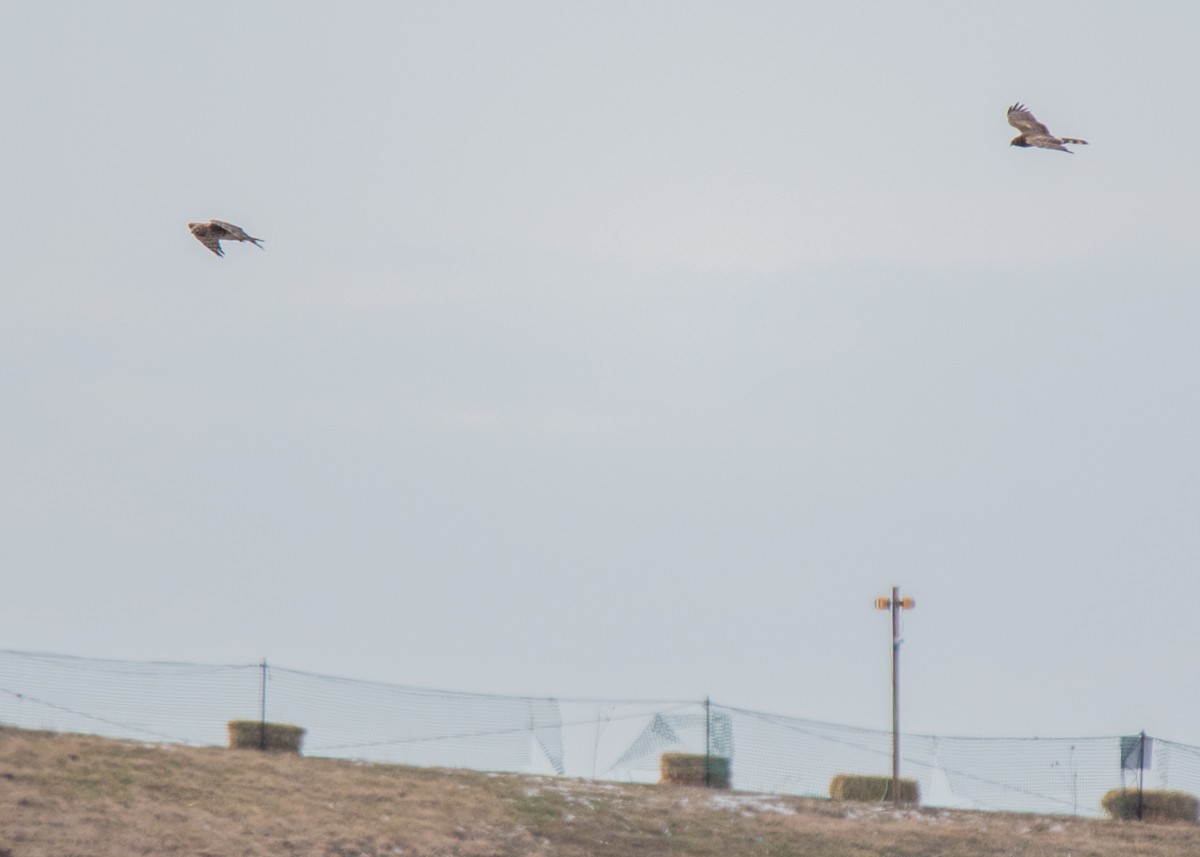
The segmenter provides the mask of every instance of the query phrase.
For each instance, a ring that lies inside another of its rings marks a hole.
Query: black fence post
[[[267,672],[267,662],[264,656],[261,662],[260,719],[260,750],[265,751],[267,747],[266,724],[266,694]]]
[[[712,770],[711,747],[711,698],[706,696],[705,703],[705,782],[706,788],[712,788]]]
[[[1144,729],[1139,735],[1138,764],[1138,803],[1137,816],[1139,821],[1143,820],[1144,800],[1145,743],[1146,737]]]

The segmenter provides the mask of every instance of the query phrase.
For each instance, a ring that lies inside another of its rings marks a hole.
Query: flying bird
[[[1021,132],[1009,145],[1021,147],[1037,147],[1057,150],[1072,153],[1062,144],[1088,145],[1086,140],[1066,137],[1060,138],[1051,135],[1047,127],[1038,121],[1024,105],[1018,103],[1008,108],[1008,122]]]
[[[218,220],[211,220],[204,222],[194,222],[188,224],[188,228],[195,238],[218,256],[225,256],[219,242],[223,240],[238,241],[248,241],[262,249],[261,239],[250,236],[240,227]]]

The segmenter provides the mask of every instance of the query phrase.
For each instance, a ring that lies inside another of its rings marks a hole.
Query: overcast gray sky
[[[896,582],[919,603],[904,623],[904,729],[962,736],[1148,733],[1200,745],[1196,604],[1200,605],[1197,160],[1200,7],[1193,3],[437,2],[289,3],[6,2],[0,37],[0,191],[0,432],[0,647],[108,657],[274,663],[331,674],[471,691],[620,698],[689,698],[868,727],[889,726],[889,620],[870,605]],[[1020,99],[1057,133],[1090,140],[1073,154],[1011,148],[1005,108]],[[186,222],[225,219],[266,240],[214,257],[187,233]]]

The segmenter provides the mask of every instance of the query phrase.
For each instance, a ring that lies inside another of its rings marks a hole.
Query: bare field
[[[193,855],[199,857],[263,855],[360,857],[454,855],[485,857],[540,855],[560,857],[655,857],[669,855],[772,857],[1151,857],[1192,857],[1200,852],[1200,827],[1186,824],[1155,825],[1054,817],[886,807],[674,787],[611,784],[558,779],[375,765],[210,748],[188,748],[0,728],[0,853],[18,857],[128,857],[132,855]]]

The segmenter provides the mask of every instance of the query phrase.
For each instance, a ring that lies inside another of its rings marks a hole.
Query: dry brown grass
[[[1142,823],[840,804],[822,800],[768,797],[681,787],[618,785],[545,778],[385,766],[218,749],[151,746],[88,737],[0,729],[0,853],[8,847],[13,857],[129,857],[133,855],[192,855],[199,857],[263,855],[360,857],[458,855],[465,857],[693,857],[1068,857],[1190,857],[1198,852],[1200,834],[1195,825]]]

